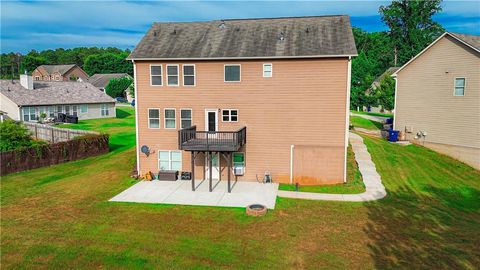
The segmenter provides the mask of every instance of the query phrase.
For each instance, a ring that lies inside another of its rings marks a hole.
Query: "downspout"
[[[134,96],[135,102],[135,117],[136,137],[136,166],[138,175],[140,175],[140,161],[139,159],[140,155],[139,144],[139,134],[138,115],[138,90],[137,77],[136,64],[134,60],[132,60],[133,65],[134,77],[134,90],[135,98]]]
[[[349,130],[349,118],[351,87],[351,57],[348,58],[347,77],[347,84],[346,103],[345,130],[345,139],[344,160],[344,182],[348,181],[347,180],[347,152],[348,148]]]
[[[290,184],[293,184],[293,159],[294,149],[294,145],[291,145],[290,150]]]

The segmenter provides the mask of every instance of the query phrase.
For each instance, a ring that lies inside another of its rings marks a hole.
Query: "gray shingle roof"
[[[126,73],[112,73],[108,74],[95,74],[89,78],[88,82],[89,82],[96,87],[104,89],[111,79],[118,78],[128,77],[130,76]]]
[[[480,36],[474,35],[470,35],[450,32],[448,33],[468,44],[473,47],[479,51],[480,51]]]
[[[127,59],[190,59],[243,58],[267,58],[274,57],[281,58],[320,57],[353,55],[357,54],[349,17],[344,16],[323,16],[258,19],[221,20],[200,22],[154,23],[137,46]]]
[[[38,105],[73,104],[107,103],[113,102],[115,100],[91,84],[86,82],[75,82],[65,81],[61,82],[39,81],[34,81],[34,89],[29,90],[22,87],[18,80],[0,80],[0,92],[19,106]]]
[[[50,74],[57,72],[63,75],[75,66],[77,66],[74,64],[71,64],[67,65],[43,65],[39,66],[42,67]]]

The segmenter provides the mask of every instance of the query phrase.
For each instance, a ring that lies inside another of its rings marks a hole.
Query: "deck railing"
[[[179,130],[178,140],[179,144],[179,149],[183,150],[198,151],[236,151],[246,144],[246,126],[236,131],[197,131],[195,126]]]

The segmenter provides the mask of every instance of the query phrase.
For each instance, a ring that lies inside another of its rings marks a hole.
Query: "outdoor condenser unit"
[[[234,175],[239,176],[245,175],[244,174],[244,167],[234,167]]]

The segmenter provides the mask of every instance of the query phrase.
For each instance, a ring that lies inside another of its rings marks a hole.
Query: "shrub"
[[[0,151],[3,152],[33,145],[37,143],[32,139],[29,131],[22,123],[18,122],[18,123],[12,120],[6,120],[0,123]]]
[[[110,96],[114,98],[119,97],[124,97],[125,95],[124,91],[129,88],[133,81],[131,78],[127,77],[122,77],[124,78],[115,78],[111,80],[105,88],[105,92]]]

